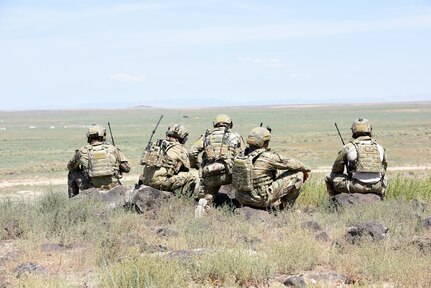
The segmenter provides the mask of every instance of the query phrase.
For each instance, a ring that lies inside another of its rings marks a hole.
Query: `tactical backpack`
[[[156,168],[164,167],[172,173],[175,166],[174,161],[167,156],[167,151],[175,145],[167,141],[162,139],[160,139],[150,146],[150,148],[145,150],[140,162],[141,165],[152,167],[158,167]]]
[[[253,182],[253,165],[258,156],[263,153],[266,149],[258,149],[246,156],[239,156],[235,158],[232,170],[232,184],[235,189],[242,192],[249,192],[253,191],[254,187]]]
[[[221,159],[227,159],[228,157],[229,146],[225,139],[228,133],[227,128],[223,128],[223,130],[219,129],[214,130],[212,133],[205,135],[204,141],[204,145],[205,161],[210,162],[214,162]]]
[[[351,142],[354,144],[357,154],[357,159],[351,164],[353,172],[370,173],[384,173],[384,168],[380,156],[380,152],[377,143],[373,140],[371,140],[371,143],[367,141],[357,141]]]
[[[88,174],[91,178],[96,177],[112,176],[116,174],[117,169],[116,165],[116,158],[109,149],[109,145],[103,144],[94,146],[90,145],[88,148],[88,161],[89,159],[88,168]]]

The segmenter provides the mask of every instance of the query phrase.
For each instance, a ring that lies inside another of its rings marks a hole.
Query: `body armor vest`
[[[143,155],[141,159],[141,165],[145,165],[150,167],[154,167],[158,168],[163,167],[167,169],[170,176],[174,175],[176,163],[168,157],[167,152],[170,148],[175,145],[167,141],[162,139],[160,139],[150,146],[150,148],[145,150]]]
[[[384,169],[381,158],[380,152],[378,148],[377,143],[373,140],[368,141],[353,141],[357,154],[357,158],[352,162],[354,163],[349,163],[350,168],[350,172],[371,173],[384,173]]]
[[[215,162],[219,160],[225,160],[233,157],[233,153],[231,151],[235,147],[231,147],[229,141],[229,132],[227,132],[227,128],[221,127],[223,128],[215,128],[211,134],[205,136],[204,143],[204,152],[205,158],[204,156],[205,161],[210,163]]]
[[[244,192],[251,192],[256,186],[254,177],[253,172],[253,165],[258,156],[263,153],[266,149],[258,149],[245,156],[240,156],[235,158],[232,170],[232,183],[233,187],[239,191]]]
[[[116,164],[116,158],[109,149],[109,146],[105,144],[100,144],[102,145],[90,146],[88,149],[88,157],[89,161],[88,170],[88,174],[91,178],[96,177],[112,176],[115,175],[118,169],[115,164]]]

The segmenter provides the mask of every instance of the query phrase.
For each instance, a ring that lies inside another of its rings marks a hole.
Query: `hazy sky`
[[[404,0],[308,1],[238,1],[230,0],[150,1],[10,0],[0,0],[0,109],[96,107],[104,108],[143,105],[174,107],[180,106],[315,103],[425,100],[431,100],[431,1]]]

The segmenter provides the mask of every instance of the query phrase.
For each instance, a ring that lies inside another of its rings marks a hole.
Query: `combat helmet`
[[[169,126],[167,131],[166,134],[167,137],[172,137],[178,139],[181,144],[185,144],[186,141],[189,134],[187,130],[184,125],[180,124],[175,124],[171,126]]]
[[[88,142],[90,142],[90,139],[96,137],[101,137],[105,142],[106,138],[106,128],[103,127],[103,126],[93,123],[93,125],[88,128],[86,135]]]
[[[360,119],[355,120],[352,125],[351,128],[353,138],[355,138],[362,135],[367,135],[371,136],[372,128],[372,126],[367,119],[362,118],[358,118]]]
[[[258,147],[263,147],[263,146],[265,142],[270,140],[271,136],[271,134],[269,130],[263,127],[256,127],[251,130],[247,138],[247,144],[252,145]]]
[[[215,127],[226,126],[226,124],[228,128],[232,128],[233,126],[233,122],[231,118],[228,115],[224,114],[218,114],[213,121],[213,125],[214,129]]]

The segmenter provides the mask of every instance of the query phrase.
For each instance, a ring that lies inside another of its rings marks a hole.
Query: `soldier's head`
[[[360,119],[355,120],[352,125],[351,127],[352,133],[352,137],[356,139],[357,138],[361,136],[371,136],[372,134],[372,126],[367,119],[362,118],[358,118]]]
[[[260,148],[264,147],[268,147],[270,139],[271,139],[271,134],[269,130],[263,127],[256,127],[251,130],[247,138],[247,144],[248,144],[253,147]]]
[[[213,126],[214,128],[219,127],[225,127],[232,128],[233,126],[233,122],[231,118],[228,115],[224,114],[218,114],[213,121]]]
[[[89,142],[90,144],[93,140],[104,141],[106,140],[106,130],[103,126],[93,123],[93,125],[89,127],[86,134],[88,144]]]
[[[169,126],[167,131],[166,134],[167,137],[177,139],[181,144],[185,144],[187,140],[187,138],[189,134],[186,128],[181,124],[175,124],[171,126]]]

